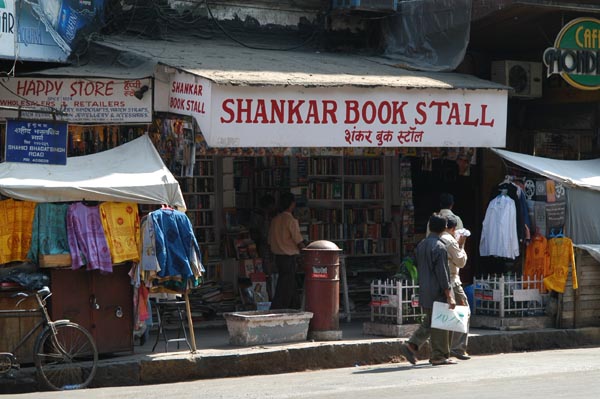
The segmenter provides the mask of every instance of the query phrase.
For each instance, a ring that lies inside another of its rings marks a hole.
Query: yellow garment
[[[578,289],[578,284],[572,240],[566,237],[548,239],[548,247],[550,255],[550,273],[544,280],[544,284],[547,289],[562,293],[564,292],[570,264],[572,267],[572,283],[573,289]]]
[[[33,223],[36,203],[27,201],[16,201],[12,199],[8,199],[0,202],[0,264],[7,263],[13,261],[25,261],[31,244]]]
[[[115,264],[131,260],[136,262],[139,261],[139,254],[138,249],[140,233],[140,222],[137,204],[128,203],[104,202],[99,206],[100,210],[101,219],[111,254],[113,264]]]
[[[548,249],[548,243],[546,238],[540,234],[536,233],[529,244],[526,248],[525,257],[525,262],[523,274],[525,282],[529,278],[533,280],[535,279],[540,280],[544,277],[550,275],[550,255]],[[525,283],[524,288],[534,288]],[[544,286],[540,291],[545,292]]]

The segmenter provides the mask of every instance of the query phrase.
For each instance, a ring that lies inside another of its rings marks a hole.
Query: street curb
[[[358,341],[344,341],[308,342],[299,346],[278,346],[256,347],[251,351],[242,351],[235,353],[203,355],[179,352],[156,356],[141,356],[134,359],[110,359],[100,361],[93,385],[97,387],[129,386],[177,382],[202,379],[271,374],[378,364],[404,362],[405,360],[400,351],[400,343],[406,339],[394,338],[378,338]],[[532,331],[491,331],[485,334],[469,336],[469,354],[474,355],[482,355],[518,352],[574,348],[600,345],[600,327],[587,327],[578,329],[548,329]],[[17,378],[6,383],[0,378],[0,393],[23,393],[37,391],[34,369],[24,369],[17,373]],[[429,348],[426,344],[419,354],[419,359],[424,360],[428,358]]]

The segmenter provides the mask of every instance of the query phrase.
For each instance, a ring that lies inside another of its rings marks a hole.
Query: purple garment
[[[110,252],[100,216],[99,206],[87,206],[82,203],[75,203],[70,205],[67,214],[67,231],[68,239],[72,260],[72,269],[77,269],[87,264],[87,270],[94,270],[98,269],[107,272],[112,272],[112,262]]]

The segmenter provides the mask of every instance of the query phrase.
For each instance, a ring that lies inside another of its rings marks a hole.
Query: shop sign
[[[104,0],[83,1],[63,0],[48,0],[28,1],[0,0],[0,58],[13,59],[18,56],[18,60],[52,62],[65,62],[80,40],[86,40],[91,33],[99,31],[103,24],[104,6]]]
[[[0,58],[10,58],[14,57],[16,25],[15,10],[15,0],[0,0]]]
[[[547,68],[547,75],[560,74],[566,82],[575,87],[584,90],[595,90],[600,88],[600,20],[586,17],[573,20],[563,27],[555,39],[554,47],[546,49],[543,56],[543,61]]]
[[[57,118],[66,120],[70,123],[146,123],[152,121],[152,100],[151,79],[122,80],[118,79],[96,79],[92,78],[68,79],[33,77],[31,78],[10,78],[0,85],[0,106],[52,109],[58,109],[67,113],[67,116]],[[22,110],[21,114],[24,118],[33,119],[39,119],[41,114],[29,113]],[[3,119],[15,116],[14,111],[0,110],[0,117]]]
[[[167,111],[177,114],[193,116],[198,122],[200,126],[205,126],[209,123],[210,105],[211,82],[207,80],[188,73],[177,72],[171,76],[168,97],[168,107]]]
[[[5,159],[8,162],[13,162],[43,164],[66,165],[67,161],[67,123],[58,121],[26,120],[15,120],[7,119],[6,136]]]
[[[225,148],[230,147],[505,147],[507,107],[507,91],[494,89],[432,89],[335,87],[335,89],[323,87],[272,86],[268,87],[234,86],[220,86],[198,76],[179,72],[171,75],[170,86],[157,85],[157,98],[168,97],[168,104],[157,101],[156,110],[194,116],[209,146]]]

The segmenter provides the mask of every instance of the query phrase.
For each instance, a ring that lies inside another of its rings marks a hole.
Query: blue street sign
[[[67,161],[67,122],[55,121],[31,120],[7,120],[5,158],[6,162],[12,162],[46,164],[66,165]]]

